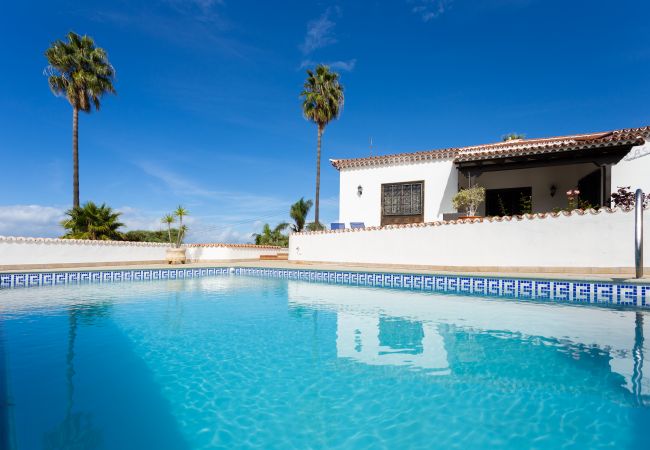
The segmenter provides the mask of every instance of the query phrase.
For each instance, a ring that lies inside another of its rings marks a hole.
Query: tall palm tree
[[[121,240],[123,236],[118,229],[124,225],[118,220],[121,213],[115,212],[109,207],[104,204],[98,206],[92,202],[87,202],[83,206],[70,209],[66,213],[69,217],[60,223],[67,231],[63,238],[70,239],[113,240]]]
[[[116,93],[113,83],[115,72],[108,60],[106,52],[102,48],[96,47],[92,38],[88,36],[80,36],[73,32],[68,32],[68,42],[57,40],[44,52],[49,64],[46,71],[50,88],[55,95],[65,97],[71,105],[73,110],[73,207],[79,207],[79,169],[78,146],[78,114],[80,110],[90,114],[93,105],[96,111],[100,109],[100,99],[105,93]]]
[[[307,78],[304,84],[301,96],[303,100],[302,108],[304,117],[317,125],[318,132],[317,145],[317,162],[315,208],[315,223],[319,224],[320,162],[321,156],[321,145],[322,135],[326,126],[329,122],[338,118],[344,103],[344,89],[340,82],[338,73],[330,71],[329,67],[324,65],[317,65],[315,71],[307,70]]]
[[[173,214],[179,218],[179,226],[177,238],[177,243],[176,245],[179,249],[185,235],[188,228],[183,224],[183,217],[189,215],[189,212],[183,207],[179,205]]]
[[[305,201],[304,198],[302,198],[292,205],[290,209],[290,217],[294,220],[295,224],[291,226],[292,231],[299,232],[303,230],[309,210],[310,210],[313,204],[312,200]]]
[[[172,240],[171,225],[175,222],[175,218],[174,215],[170,214],[166,214],[161,220],[163,224],[166,224],[168,229],[168,234],[170,246],[172,244]]]

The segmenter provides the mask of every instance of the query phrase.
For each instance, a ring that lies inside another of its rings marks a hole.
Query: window
[[[423,211],[423,181],[416,182],[387,184],[382,185],[382,216],[409,216],[422,215]]]
[[[532,206],[532,187],[517,187],[519,188],[495,189],[486,189],[486,196],[485,204],[486,212],[485,216],[503,216],[520,215],[526,212],[533,212],[525,210]]]

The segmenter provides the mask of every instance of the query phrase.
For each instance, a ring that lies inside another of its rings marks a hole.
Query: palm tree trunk
[[[78,145],[78,107],[73,107],[73,175],[73,207],[79,207],[79,168]]]
[[[172,239],[171,230],[171,226],[172,225],[168,224],[168,230],[169,242],[171,246],[172,244]]]
[[[317,164],[316,171],[317,169],[316,180],[315,208],[315,217],[314,221],[317,226],[319,225],[319,204],[320,182],[320,169],[321,151],[321,147],[322,135],[324,126],[318,123],[317,155]]]

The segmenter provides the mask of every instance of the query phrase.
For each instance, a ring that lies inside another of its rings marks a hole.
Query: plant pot
[[[182,248],[170,248],[166,250],[166,259],[169,264],[185,264],[186,260],[186,249],[181,247]]]

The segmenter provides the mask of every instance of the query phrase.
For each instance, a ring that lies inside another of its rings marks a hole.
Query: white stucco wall
[[[611,180],[612,192],[615,192],[619,186],[630,186],[633,191],[640,188],[646,193],[650,193],[650,143],[646,142],[644,145],[635,147],[618,163],[612,167],[611,174]]]
[[[443,223],[401,227],[386,227],[370,230],[292,234],[290,238],[289,259],[293,261],[394,264],[455,267],[524,267],[629,268],[634,267],[634,213],[617,211],[613,212],[588,213],[581,215],[574,213],[569,216],[539,218],[505,221],[485,221],[481,223]],[[650,244],[646,244],[644,256],[647,267],[650,260]],[[650,210],[645,210],[645,223],[650,225]]]
[[[168,244],[106,241],[93,241],[57,239],[0,237],[0,268],[25,266],[32,267],[61,265],[151,263],[159,263],[165,261]],[[225,261],[238,260],[258,259],[263,254],[276,254],[283,251],[276,248],[247,245],[213,245],[206,246],[188,246],[186,255],[193,262]]]
[[[456,192],[458,183],[457,172],[451,159],[442,159],[437,161],[369,167],[349,168],[340,170],[339,215],[339,222],[344,222],[348,228],[350,222],[364,222],[366,226],[379,226],[381,221],[381,185],[387,183],[394,183],[424,180],[424,221],[432,221],[441,219],[443,213],[455,211],[451,204],[451,199]],[[360,184],[364,193],[360,196],[356,195]]]
[[[193,262],[223,261],[244,260],[254,260],[259,259],[261,255],[275,255],[279,253],[286,253],[286,249],[284,250],[276,248],[248,246],[234,246],[190,246],[187,248],[186,255],[189,260]]]

